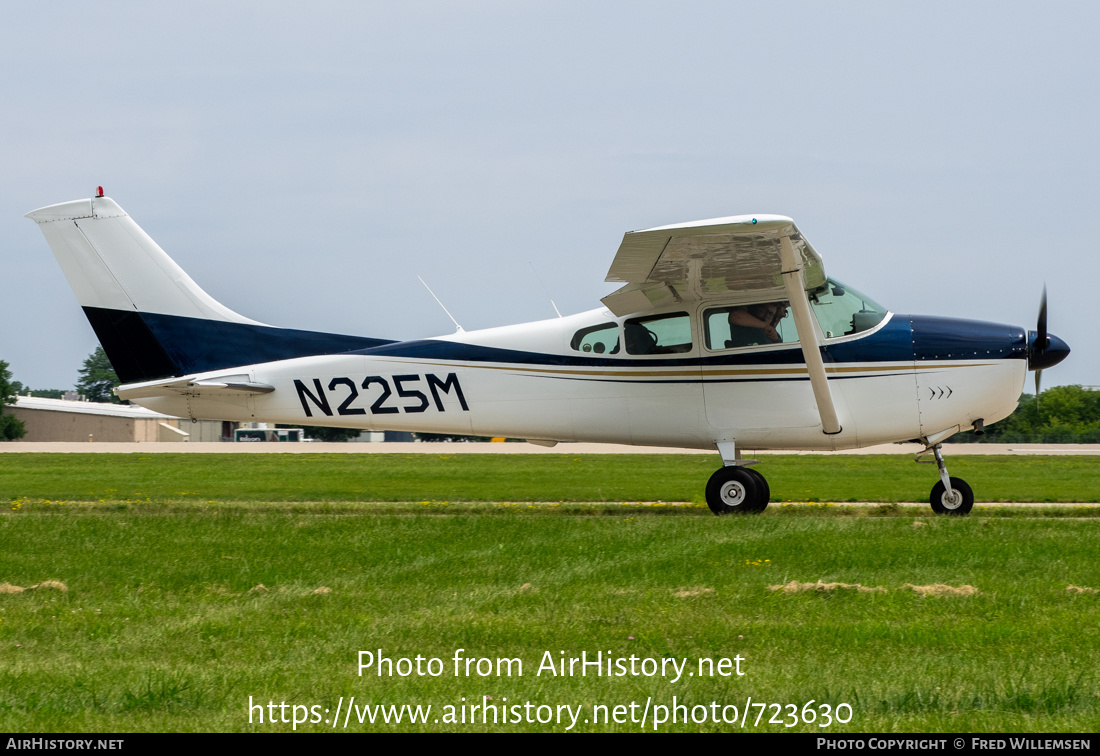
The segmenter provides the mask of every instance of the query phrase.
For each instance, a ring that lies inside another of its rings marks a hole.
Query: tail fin
[[[37,222],[123,384],[308,355],[339,353],[391,343],[386,340],[274,328],[231,311],[204,291],[110,198],[98,197],[48,206],[28,213],[27,217]]]

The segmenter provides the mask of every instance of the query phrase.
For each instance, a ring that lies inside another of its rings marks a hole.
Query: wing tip
[[[725,226],[740,227],[746,227],[759,226],[759,230],[768,230],[787,225],[794,225],[793,219],[787,216],[772,214],[745,214],[677,223],[629,232],[629,234],[638,234],[650,232],[683,230]]]

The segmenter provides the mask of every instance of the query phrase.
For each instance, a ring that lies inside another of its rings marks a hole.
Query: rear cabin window
[[[758,346],[798,342],[798,338],[791,309],[786,301],[740,306],[731,306],[706,310],[704,315],[706,348],[712,350]]]
[[[627,320],[624,325],[624,339],[627,353],[634,355],[651,355],[685,353],[691,351],[692,345],[690,318],[687,313],[672,313],[661,315]]]
[[[571,340],[571,348],[577,351],[596,354],[617,354],[620,348],[618,324],[611,322],[578,330]]]

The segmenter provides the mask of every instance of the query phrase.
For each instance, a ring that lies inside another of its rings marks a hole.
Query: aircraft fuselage
[[[271,393],[205,396],[201,388],[178,397],[132,397],[136,402],[160,412],[187,417],[537,439],[712,448],[718,440],[735,439],[742,448],[843,449],[926,437],[952,428],[966,430],[978,419],[991,424],[1014,411],[1027,371],[1027,333],[1021,328],[971,321],[891,314],[870,331],[822,342],[827,369],[843,430],[835,435],[824,434],[798,343],[747,353],[711,353],[696,339],[688,352],[649,356],[581,354],[570,348],[570,338],[587,325],[616,320],[604,309],[570,317],[456,334],[435,339],[390,343],[345,354],[288,359],[211,372],[211,377],[239,374],[275,388]]]

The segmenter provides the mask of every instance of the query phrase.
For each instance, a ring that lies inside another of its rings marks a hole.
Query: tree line
[[[79,377],[73,390],[87,401],[94,402],[124,403],[112,391],[120,382],[102,346],[98,346],[84,361],[78,372]],[[13,395],[60,399],[68,392],[64,389],[33,389],[17,380],[12,380],[8,363],[0,361],[6,371],[9,390]]]
[[[79,379],[73,389],[89,402],[100,402],[123,403],[112,391],[120,382],[104,351],[101,346],[97,346],[91,355],[85,360],[78,372]],[[23,437],[26,433],[25,424],[10,414],[4,414],[3,407],[16,404],[16,396],[27,396],[59,399],[63,398],[66,391],[62,389],[32,389],[17,380],[13,380],[9,365],[6,361],[0,360],[0,440],[13,440]]]
[[[1032,394],[1023,394],[1017,409],[1007,418],[986,427],[984,436],[977,436],[971,431],[953,436],[950,441],[961,443],[1100,443],[1100,390],[1086,388],[1079,385],[1053,387],[1040,393],[1038,402]]]

